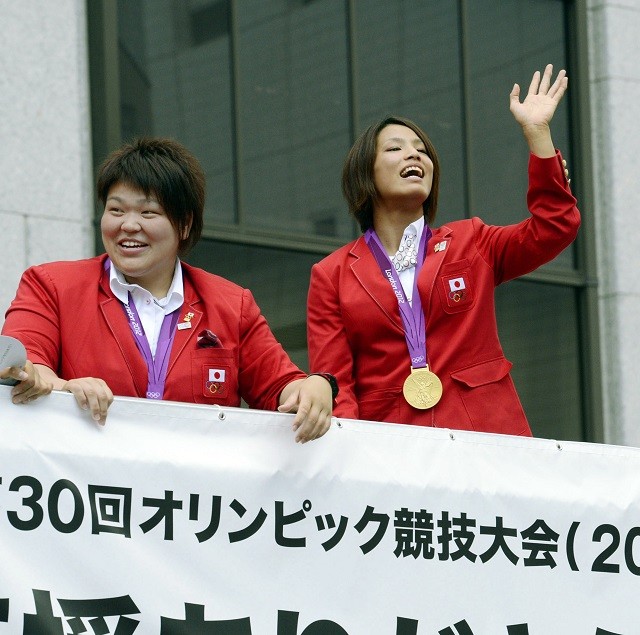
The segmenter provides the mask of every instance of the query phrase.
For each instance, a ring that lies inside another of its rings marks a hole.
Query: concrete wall
[[[22,271],[31,264],[60,259],[73,259],[91,255],[93,247],[92,226],[93,201],[89,107],[87,38],[85,0],[0,0],[0,241],[3,246],[2,271],[0,278],[0,325],[4,320],[4,313],[12,298]]]
[[[594,203],[597,239],[601,346],[605,432],[605,442],[640,446],[640,164],[640,4],[640,0],[589,0],[588,4],[590,87],[591,105]]]

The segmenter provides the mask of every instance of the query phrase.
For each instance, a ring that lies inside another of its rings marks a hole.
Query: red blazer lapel
[[[360,237],[354,244],[349,254],[351,261],[351,268],[357,280],[396,328],[404,332],[403,326],[396,298],[389,283],[383,276],[375,259],[363,237]],[[438,273],[450,248],[452,230],[446,225],[436,230],[427,245],[427,251],[424,264],[421,270],[419,278],[419,290],[424,313],[428,315]]]
[[[398,302],[388,281],[383,275],[363,236],[361,236],[355,243],[350,251],[349,255],[352,261],[350,265],[352,271],[357,280],[395,327],[404,333],[404,330],[398,306]]]
[[[197,308],[201,301],[197,295],[189,276],[185,274],[185,269],[183,263],[183,279],[185,300],[181,308],[174,340],[171,352],[167,375],[169,375],[178,358],[189,344],[195,350],[197,339],[197,334],[199,330],[199,325],[203,316],[202,312]],[[180,326],[190,323],[189,327]]]
[[[426,247],[426,253],[424,263],[419,275],[418,284],[418,288],[423,309],[425,316],[429,315],[435,284],[441,267],[450,247],[452,230],[448,226],[443,226],[436,231],[434,231]]]
[[[122,305],[118,299],[114,297],[110,289],[108,272],[103,270],[103,274],[100,283],[103,297],[100,303],[100,308],[111,333],[118,346],[129,371],[137,393],[139,397],[146,397],[148,371],[144,360],[138,349],[133,336],[129,336],[130,329]],[[177,326],[183,323],[190,323],[190,328],[177,328],[171,352],[167,374],[168,376],[176,361],[187,345],[192,341],[194,349],[199,325],[202,318],[202,313],[196,306],[202,301],[196,294],[190,279],[185,274],[184,279],[185,302],[180,310]],[[120,336],[116,333],[127,333],[125,337]]]
[[[100,308],[113,338],[117,344],[128,369],[138,397],[146,397],[147,385],[146,381],[148,371],[144,360],[137,347],[121,303],[111,292],[109,284],[109,273],[103,270],[100,286],[103,293],[103,297],[100,302]]]

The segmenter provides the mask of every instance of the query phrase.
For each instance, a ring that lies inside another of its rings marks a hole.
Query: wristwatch
[[[329,383],[331,387],[332,393],[332,399],[335,400],[339,392],[339,388],[338,383],[334,375],[324,372],[318,372],[316,373],[310,373],[309,376],[316,376],[314,375],[320,376],[326,379]]]

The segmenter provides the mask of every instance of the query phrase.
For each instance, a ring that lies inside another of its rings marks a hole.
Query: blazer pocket
[[[451,373],[451,377],[474,428],[486,428],[487,421],[506,422],[523,419],[524,415],[519,399],[509,373],[513,364],[503,356],[495,359],[477,364]]]
[[[474,285],[471,273],[471,266],[467,259],[444,264],[439,271],[438,290],[440,297],[443,310],[447,313],[451,314],[466,311],[473,307],[475,300],[475,296]]]
[[[239,405],[237,367],[234,350],[214,348],[205,348],[193,351],[191,359],[192,367],[192,388],[195,403],[204,403],[234,406]]]
[[[470,388],[475,388],[484,385],[499,381],[509,373],[512,367],[512,363],[504,357],[500,357],[489,361],[480,363],[451,373],[451,377],[458,382]]]
[[[372,392],[363,397],[358,400],[359,415],[359,419],[371,421],[398,422],[399,412],[399,401],[402,396],[400,389],[384,389]]]

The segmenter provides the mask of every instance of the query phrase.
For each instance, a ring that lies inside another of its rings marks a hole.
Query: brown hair
[[[377,194],[373,174],[377,148],[378,136],[383,129],[389,125],[395,124],[405,126],[413,130],[424,144],[427,153],[433,164],[433,174],[431,190],[429,195],[423,204],[425,221],[429,224],[434,222],[437,210],[440,170],[438,157],[435,149],[429,138],[417,124],[405,118],[391,116],[369,126],[354,143],[346,157],[343,167],[342,176],[342,188],[343,194],[349,206],[349,211],[357,220],[363,233],[373,226],[373,209]]]
[[[143,137],[126,144],[108,156],[99,169],[97,181],[97,195],[102,204],[106,203],[109,191],[114,184],[122,183],[138,189],[148,196],[153,194],[165,211],[172,225],[180,238],[178,250],[180,255],[185,255],[199,239],[202,231],[205,195],[205,176],[199,161],[183,146],[173,139]],[[187,238],[182,237],[188,229]]]

